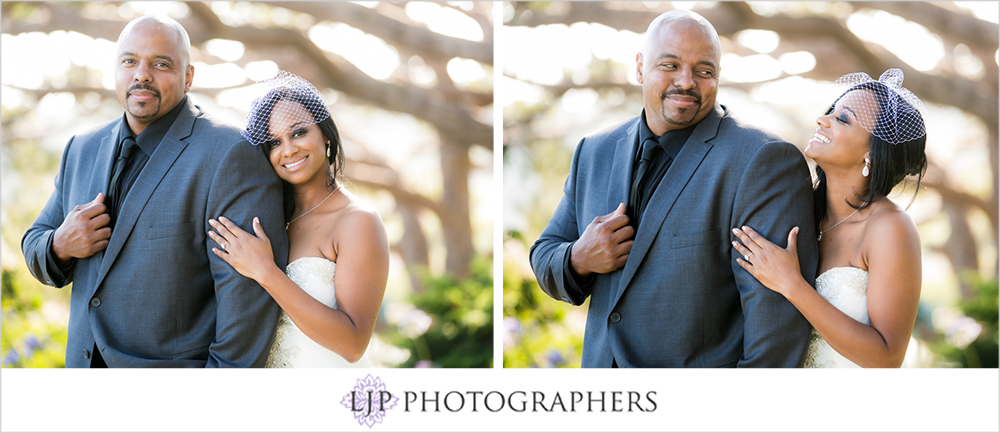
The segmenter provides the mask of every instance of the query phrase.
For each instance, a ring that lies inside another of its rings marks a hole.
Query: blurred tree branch
[[[608,81],[593,81],[584,83],[579,85],[571,83],[567,84],[549,85],[541,84],[516,78],[509,75],[505,74],[506,77],[541,87],[552,92],[557,97],[561,97],[568,91],[574,89],[591,89],[595,90],[614,89],[619,89],[629,93],[641,93],[642,89],[639,85],[634,84]]]
[[[977,51],[985,53],[984,61],[992,57],[1000,40],[998,33],[998,25],[974,17],[967,14],[962,14],[933,3],[923,2],[852,2],[856,9],[866,8],[882,10],[914,22],[918,22],[932,32],[952,39],[952,43],[965,43]]]
[[[209,6],[199,2],[187,3],[194,19],[179,20],[188,32],[193,45],[199,45],[211,39],[225,39],[241,41],[250,50],[262,50],[266,47],[282,51],[291,46],[313,64],[309,71],[284,66],[317,85],[331,87],[350,95],[366,100],[383,109],[411,114],[432,124],[443,134],[453,137],[456,142],[467,146],[477,144],[492,150],[492,127],[479,121],[468,111],[446,102],[446,97],[430,90],[411,85],[381,82],[370,77],[334,54],[323,51],[299,31],[283,27],[229,26],[223,24]],[[75,31],[93,37],[99,37],[114,41],[125,23],[121,21],[82,18],[69,9],[53,7],[49,4],[38,4],[48,11],[49,19],[42,23],[29,23],[14,21],[4,23],[5,33],[14,35],[32,31],[49,32],[57,30]],[[293,4],[289,2],[280,6],[287,8]]]
[[[861,70],[876,74],[893,67],[902,69],[906,78],[907,87],[919,89],[919,95],[925,101],[962,107],[977,116],[993,128],[997,128],[1000,102],[996,90],[996,80],[974,81],[953,73],[943,76],[927,74],[914,69],[884,49],[873,47],[856,36],[842,22],[822,17],[802,17],[779,14],[764,17],[756,14],[745,2],[721,2],[718,7],[697,11],[712,23],[721,36],[732,38],[738,32],[748,28],[770,30],[778,33],[783,41],[795,41],[793,46],[818,54],[816,67],[802,77],[831,81],[845,74]],[[561,6],[565,9],[553,14],[531,13],[516,14],[509,24],[533,27],[547,24],[585,22],[598,23],[643,34],[648,24],[662,12],[611,9],[603,3],[591,2],[572,2]],[[953,40],[963,40],[970,31],[975,34],[991,33],[994,48],[1000,29],[997,25],[931,5],[921,4],[933,8],[937,22],[946,23],[937,25],[943,31],[959,28],[964,29],[958,34],[948,36]],[[864,6],[889,12],[910,8],[911,2],[903,5],[893,2],[864,2]],[[984,62],[989,72],[987,76],[996,77],[996,62]],[[906,15],[916,19],[916,12]],[[823,40],[837,42],[831,46]],[[822,49],[815,49],[818,44]]]
[[[298,74],[314,83],[334,88],[347,94],[366,100],[383,109],[407,113],[431,123],[444,135],[452,136],[463,145],[477,144],[492,149],[492,126],[479,122],[466,110],[451,104],[445,104],[442,97],[435,95],[433,91],[410,85],[381,82],[370,77],[337,56],[335,61],[331,58],[332,54],[321,49],[300,31],[277,27],[263,29],[251,26],[230,27],[223,24],[207,5],[195,2],[188,4],[194,14],[199,17],[203,26],[193,26],[183,23],[191,36],[192,42],[202,42],[212,38],[237,40],[252,48],[263,46],[276,47],[283,50],[288,46],[294,47],[315,65],[311,74],[305,70]],[[353,26],[351,21],[340,16],[332,15],[348,24]],[[281,7],[289,8],[293,6],[293,2],[283,3]],[[371,12],[366,8],[353,5],[365,12]],[[315,15],[321,18],[327,15]]]
[[[428,57],[446,61],[456,57],[462,57],[493,65],[493,51],[491,43],[477,42],[442,35],[420,27],[413,26],[359,5],[348,2],[265,2],[265,4],[305,13],[318,17],[334,17],[339,21],[376,36],[397,47],[407,47],[418,50]]]

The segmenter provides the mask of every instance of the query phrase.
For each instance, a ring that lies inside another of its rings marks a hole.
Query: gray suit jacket
[[[551,297],[579,306],[590,296],[582,362],[584,367],[611,367],[613,360],[622,367],[800,367],[808,342],[809,324],[790,302],[760,284],[734,261],[739,255],[729,242],[736,239],[729,230],[747,224],[778,245],[786,246],[789,229],[800,226],[798,249],[803,276],[813,284],[817,262],[811,181],[806,162],[798,149],[781,139],[734,120],[720,104],[712,112],[698,124],[649,201],[626,265],[613,273],[595,275],[583,288],[574,282],[568,262],[571,248],[594,218],[609,213],[628,200],[630,176],[637,147],[638,117],[580,140],[564,188],[564,196],[543,233],[531,248],[531,263],[541,288]]]
[[[281,184],[267,160],[231,126],[225,125],[201,112],[189,99],[129,191],[107,249],[88,258],[76,260],[65,274],[50,262],[52,235],[75,206],[92,201],[99,192],[107,192],[121,119],[72,138],[65,148],[54,191],[38,218],[22,238],[22,249],[31,273],[42,282],[59,288],[73,282],[66,360],[67,367],[89,367],[95,342],[110,367],[237,367],[264,366],[273,337],[280,309],[267,292],[210,252],[215,243],[208,236],[208,219],[224,215],[251,232],[251,219],[257,215],[271,240],[277,264],[283,268],[287,259],[287,240],[283,225]]]

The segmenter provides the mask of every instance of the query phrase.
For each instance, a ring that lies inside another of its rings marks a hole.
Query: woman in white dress
[[[781,248],[746,226],[732,230],[740,241],[732,243],[742,257],[736,261],[763,284],[784,296],[801,312],[814,328],[804,367],[898,367],[902,365],[916,317],[921,285],[921,247],[916,226],[906,213],[885,196],[908,175],[917,176],[917,187],[926,167],[924,122],[918,110],[923,104],[910,92],[901,86],[903,75],[898,69],[889,69],[876,82],[864,73],[849,74],[836,81],[849,86],[825,115],[817,119],[818,126],[805,151],[806,156],[815,160],[817,179],[814,196],[820,255],[815,291],[801,276],[796,251],[798,227],[789,232],[787,248]]]
[[[339,180],[344,162],[339,134],[320,93],[309,82],[282,70],[278,76],[261,84],[267,93],[253,101],[244,135],[252,144],[260,146],[284,184],[289,257],[286,276],[275,264],[269,239],[256,218],[252,222],[253,234],[243,230],[223,216],[209,221],[215,231],[209,234],[221,247],[212,250],[243,275],[256,281],[270,294],[283,310],[266,367],[371,367],[366,354],[387,283],[389,254],[387,237],[380,215],[361,199],[344,189]]]

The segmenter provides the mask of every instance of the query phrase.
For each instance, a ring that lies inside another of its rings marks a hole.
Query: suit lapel
[[[97,197],[99,193],[105,194],[105,204],[108,203],[107,195],[111,176],[112,163],[115,159],[117,148],[117,139],[119,136],[121,128],[124,127],[123,121],[119,121],[118,125],[112,128],[108,136],[102,137],[97,153],[96,158],[91,176],[91,182],[87,191],[86,200],[90,201]],[[98,261],[102,260],[106,250],[95,253],[93,257]]]
[[[118,125],[112,128],[108,136],[105,136],[101,141],[96,158],[87,195],[88,200],[92,200],[100,193],[108,194],[108,188],[111,176],[111,171],[112,163],[115,157],[117,142],[116,142],[121,130],[124,126],[121,120]]]
[[[619,139],[615,147],[614,157],[612,163],[611,176],[607,199],[606,213],[610,213],[618,207],[620,203],[627,203],[630,191],[630,174],[632,173],[637,146],[638,122],[641,118],[637,118],[631,127],[627,129],[627,135]],[[627,175],[617,175],[624,172]]]
[[[651,197],[643,215],[643,224],[637,233],[611,305],[615,305],[628,286],[660,231],[662,225],[677,199],[687,186],[690,180],[713,146],[708,142],[716,136],[721,119],[725,112],[721,106],[716,105],[714,110],[699,123],[670,167]]]
[[[138,218],[152,194],[181,153],[188,144],[184,139],[191,135],[197,111],[189,99],[186,105],[178,115],[173,124],[156,148],[128,193],[122,205],[121,212],[104,255],[94,288],[99,286],[118,256],[134,228]]]

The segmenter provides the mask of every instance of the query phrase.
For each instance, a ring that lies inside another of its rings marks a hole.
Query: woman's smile
[[[294,171],[296,170],[307,160],[308,156],[306,156],[293,162],[284,164],[283,167],[288,171]]]
[[[811,141],[816,141],[821,143],[828,144],[831,142],[831,139],[825,135],[819,132],[818,128]]]

